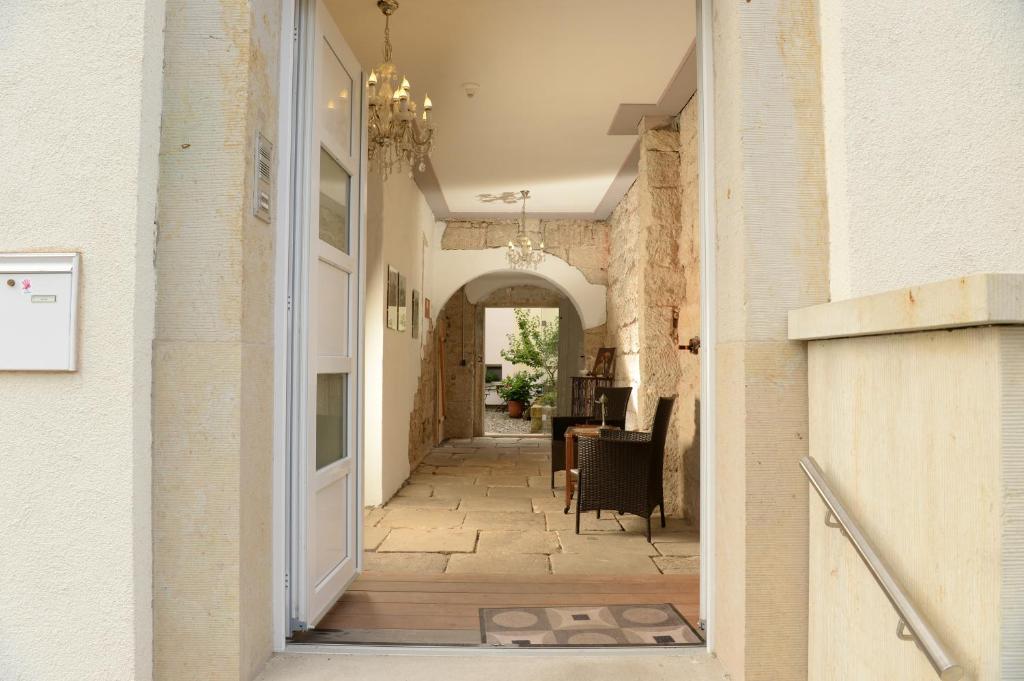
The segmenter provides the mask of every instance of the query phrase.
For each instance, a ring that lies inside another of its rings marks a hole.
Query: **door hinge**
[[[298,33],[298,28],[299,27],[295,26],[292,31],[293,35],[293,41],[297,41],[299,32]]]
[[[290,627],[291,631],[307,631],[308,627],[307,623],[298,619],[293,617],[290,621]]]
[[[706,620],[704,619],[700,619],[698,624],[698,628],[703,632],[706,632]]]
[[[287,310],[290,311],[292,310],[292,296],[288,295],[286,300]]]

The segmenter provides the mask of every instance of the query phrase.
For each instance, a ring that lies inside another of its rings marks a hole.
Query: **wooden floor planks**
[[[345,642],[357,642],[358,632],[365,632],[378,643],[383,633],[404,632],[395,639],[405,639],[410,632],[435,630],[479,632],[479,608],[527,606],[608,605],[655,603],[670,603],[695,626],[699,616],[699,577],[695,575],[590,576],[543,575],[537,576],[453,575],[404,575],[364,573],[318,625],[318,630],[346,630],[353,633]]]

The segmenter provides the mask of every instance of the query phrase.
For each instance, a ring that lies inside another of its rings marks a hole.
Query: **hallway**
[[[414,471],[407,482],[385,506],[365,509],[365,569],[367,573],[569,575],[620,575],[697,574],[699,570],[699,540],[697,528],[671,516],[663,530],[654,523],[653,544],[645,541],[643,518],[606,513],[599,521],[592,512],[583,515],[580,536],[574,533],[575,515],[563,513],[564,474],[556,474],[554,490],[550,486],[550,439],[483,437],[450,441],[434,449]]]

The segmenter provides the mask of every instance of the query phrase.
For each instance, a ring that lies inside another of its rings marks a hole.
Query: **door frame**
[[[699,221],[701,269],[701,336],[700,539],[700,612],[709,654],[715,652],[715,533],[716,435],[714,406],[716,379],[716,228],[714,170],[714,119],[713,0],[697,0],[698,114]],[[289,631],[288,551],[289,539],[288,383],[290,355],[279,350],[288,347],[290,336],[289,270],[292,257],[289,248],[275,248],[274,373],[274,397],[272,567],[273,651],[284,652]],[[282,0],[278,106],[276,210],[274,214],[276,246],[290,243],[294,195],[291,184],[295,129],[297,124],[293,95],[297,84],[295,76],[299,7],[313,0]],[[357,410],[358,504],[362,508],[362,490],[365,402],[364,397],[365,357],[365,251],[367,172],[360,173],[359,269]],[[367,141],[365,97],[360,123],[364,149]],[[581,649],[577,651],[561,650],[559,654],[594,655],[594,650]],[[467,655],[497,652],[474,648],[462,651]],[[358,551],[358,568],[362,569],[362,550]],[[345,651],[356,652],[353,645]],[[403,647],[392,647],[391,653]]]
[[[292,627],[291,592],[294,581],[290,574],[295,482],[292,469],[295,428],[306,428],[306,423],[295,423],[293,372],[298,359],[305,355],[307,349],[292,325],[298,302],[291,299],[293,266],[300,264],[302,271],[295,276],[309,276],[313,269],[294,252],[297,224],[297,206],[309,204],[309,187],[296,165],[297,141],[311,120],[312,101],[305,102],[307,91],[296,74],[301,61],[299,31],[315,19],[317,0],[282,0],[281,19],[278,109],[275,230],[274,385],[272,516],[272,585],[273,651],[283,652]],[[365,358],[367,165],[364,152],[355,193],[359,205],[356,231],[357,301],[354,318],[355,375],[355,437],[354,466],[357,519],[355,540],[357,574],[363,566],[362,552],[364,481]],[[367,102],[365,96],[354,124],[359,126],[362,150],[367,149]]]

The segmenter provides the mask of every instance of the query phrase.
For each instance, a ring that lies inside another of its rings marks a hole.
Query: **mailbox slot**
[[[77,303],[80,254],[66,254],[20,253],[16,254],[0,254],[0,371],[75,371],[77,367]]]

